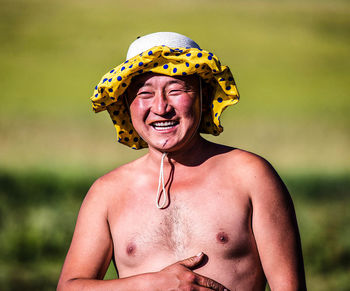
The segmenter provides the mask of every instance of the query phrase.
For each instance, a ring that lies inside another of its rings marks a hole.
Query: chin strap
[[[157,193],[156,201],[156,205],[158,209],[163,209],[167,207],[169,203],[169,198],[165,188],[164,175],[164,168],[163,170],[164,163],[164,159],[167,155],[166,151],[162,154],[161,161],[159,177]],[[201,105],[200,103],[201,110],[202,108],[202,81],[200,77],[199,78],[199,91]],[[161,188],[160,190],[161,186],[162,184],[162,190]],[[162,198],[161,200],[162,196],[163,194],[163,200]],[[162,200],[162,203],[159,202]]]
[[[165,188],[164,177],[164,172],[163,168],[164,162],[164,158],[165,158],[167,154],[165,151],[162,155],[160,169],[158,187],[156,201],[156,205],[158,209],[163,209],[168,206],[169,200],[169,198]],[[160,202],[162,194],[163,194],[163,197],[161,205]],[[162,189],[160,192],[160,187],[162,183]]]

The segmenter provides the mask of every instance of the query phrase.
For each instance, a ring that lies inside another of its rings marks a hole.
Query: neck
[[[167,166],[170,162],[174,165],[179,164],[186,166],[192,166],[200,163],[205,159],[205,155],[206,149],[210,143],[204,139],[198,134],[198,136],[194,137],[189,144],[185,145],[187,146],[174,151],[168,150],[170,151],[161,151],[158,149],[150,147],[149,149],[148,156],[149,159],[152,163],[159,164],[161,159],[164,152],[168,153],[164,161],[164,165]]]

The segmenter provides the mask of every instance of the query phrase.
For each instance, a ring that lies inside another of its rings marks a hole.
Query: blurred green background
[[[72,0],[0,0],[0,179],[0,290],[54,290],[65,255],[69,246],[79,206],[86,192],[95,179],[110,170],[145,153],[129,149],[115,142],[115,132],[107,113],[92,114],[89,98],[94,87],[103,74],[123,61],[129,44],[138,36],[157,31],[175,31],[193,38],[205,49],[214,52],[224,64],[229,65],[235,77],[241,97],[239,104],[225,111],[222,121],[225,129],[220,137],[207,137],[211,140],[246,149],[262,155],[272,163],[285,181],[294,200],[302,239],[307,280],[309,290],[350,290],[350,231],[349,227],[350,185],[350,99],[350,2],[345,0],[302,0],[240,1],[218,0],[168,1]],[[106,277],[113,278],[116,274],[111,268]]]

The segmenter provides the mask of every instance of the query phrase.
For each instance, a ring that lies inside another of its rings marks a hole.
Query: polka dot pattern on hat
[[[93,109],[96,112],[107,110],[109,113],[117,132],[117,140],[122,143],[134,149],[140,149],[148,146],[146,142],[140,137],[133,127],[129,113],[122,95],[130,84],[132,77],[142,73],[151,72],[172,76],[180,76],[196,74],[213,87],[213,100],[209,111],[203,112],[200,128],[200,132],[218,135],[224,130],[220,123],[220,116],[225,108],[238,102],[239,96],[232,74],[227,66],[222,66],[219,60],[214,54],[198,48],[170,48],[166,46],[156,46],[126,61],[103,76],[100,82],[95,88],[93,95],[91,98]]]

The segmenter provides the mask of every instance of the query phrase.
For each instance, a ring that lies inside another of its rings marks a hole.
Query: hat
[[[199,130],[202,133],[206,133],[218,135],[224,130],[220,123],[220,116],[225,108],[238,102],[239,96],[232,74],[227,66],[222,66],[217,57],[212,53],[201,49],[198,44],[191,39],[183,35],[172,32],[157,32],[136,39],[130,46],[127,55],[127,60],[104,75],[99,83],[95,88],[94,93],[91,99],[94,111],[98,112],[106,110],[108,111],[116,129],[118,141],[134,149],[140,149],[148,146],[146,142],[141,138],[133,127],[128,108],[122,95],[130,84],[134,76],[149,72],[171,76],[183,76],[197,74],[207,83],[213,88],[213,96],[210,106],[210,110],[203,112]]]

